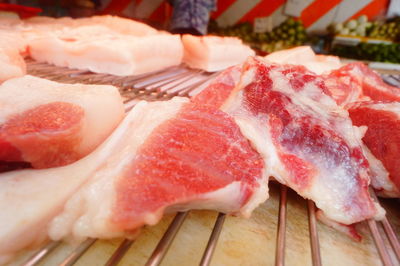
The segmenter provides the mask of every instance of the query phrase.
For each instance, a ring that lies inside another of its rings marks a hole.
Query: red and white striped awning
[[[256,18],[263,17],[271,17],[273,26],[278,25],[286,19],[290,15],[300,18],[309,31],[318,31],[325,30],[327,26],[333,22],[343,22],[364,14],[371,18],[384,14],[389,4],[389,0],[329,0],[331,1],[323,0],[218,0],[218,9],[212,14],[212,18],[216,19],[221,26],[226,26],[235,24],[239,22],[252,21]],[[146,18],[161,22],[167,18],[169,14],[166,1],[160,0],[103,0],[104,13],[118,14],[138,18]]]

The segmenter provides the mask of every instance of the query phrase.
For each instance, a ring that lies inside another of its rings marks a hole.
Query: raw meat
[[[337,104],[345,108],[349,104],[359,101],[369,100],[369,97],[364,96],[362,85],[360,79],[354,76],[348,74],[347,70],[348,66],[347,65],[339,69],[335,70],[325,75],[324,74],[325,83],[330,92],[332,96],[335,100]]]
[[[175,105],[162,103],[152,104],[154,108],[161,107],[165,114],[156,116],[152,113],[152,120],[145,125],[141,125],[143,115],[146,107],[145,103],[140,104],[129,113],[112,134],[92,153],[75,163],[62,167],[38,170],[26,170],[14,171],[0,174],[0,264],[10,260],[14,253],[24,248],[37,245],[48,237],[47,228],[52,219],[62,211],[67,200],[90,178],[96,170],[107,166],[106,159],[119,152],[121,156],[136,148],[145,133],[142,129],[151,130],[167,117],[176,112],[180,105],[180,101],[175,101]],[[103,195],[100,201],[95,204],[104,206],[106,195]],[[108,186],[100,188],[106,191]],[[137,139],[137,143],[130,142]]]
[[[21,55],[19,54],[25,53],[26,49],[26,44],[24,40],[20,34],[6,29],[0,28],[0,84],[4,81],[11,78],[22,76],[26,74],[26,65]]]
[[[335,99],[340,105],[345,106],[350,103],[358,101],[362,101],[370,99],[380,101],[400,101],[400,89],[386,84],[379,75],[367,66],[365,64],[357,62],[358,63],[350,63],[326,75],[327,82],[327,86]]]
[[[364,142],[372,154],[383,164],[384,168],[380,165],[378,160],[375,164],[376,177],[372,184],[374,188],[378,191],[380,195],[390,197],[400,197],[400,103],[396,102],[391,103],[373,102],[364,102],[353,105],[349,110],[350,116],[354,124],[358,126],[367,126],[368,128],[363,139]],[[388,177],[385,168],[389,173]]]
[[[121,76],[140,74],[159,70],[168,67],[178,65],[182,62],[183,50],[179,35],[161,34],[138,37],[118,34],[103,26],[83,26],[70,29],[62,30],[47,34],[39,38],[33,38],[29,42],[30,54],[33,59],[40,62],[45,62],[59,66],[88,70],[99,73],[106,73]]]
[[[241,40],[237,38],[231,37],[203,36],[201,37],[190,35],[182,35],[182,41],[184,48],[184,57],[183,61],[192,68],[200,69],[211,72],[219,71],[243,62],[250,56],[254,56],[255,52],[249,47],[243,44]]]
[[[62,84],[31,76],[26,76],[5,81],[0,87],[0,161],[22,161],[31,163],[34,168],[44,168],[65,165],[78,160],[92,151],[111,133],[121,120],[124,114],[123,104],[117,88],[103,85]]]
[[[0,37],[1,35],[0,42],[0,47],[6,48],[13,48],[13,49],[18,51],[20,54],[25,55],[27,54],[27,44],[21,33],[18,29],[13,28],[1,27],[0,25]]]
[[[142,36],[158,34],[159,32],[155,29],[145,24],[131,19],[123,18],[116,16],[105,15],[103,16],[95,16],[84,18],[77,19],[73,19],[68,17],[56,18],[42,16],[34,17],[24,20],[24,24],[29,27],[32,27],[38,29],[53,30],[57,30],[65,28],[73,28],[83,26],[101,26],[106,27],[113,32],[123,34],[135,36]]]
[[[103,16],[95,16],[87,18],[77,19],[76,21],[77,25],[101,25],[107,27],[112,30],[118,33],[123,34],[135,36],[145,36],[159,34],[159,32],[155,29],[146,24],[130,19],[120,17],[116,16],[105,15]]]
[[[301,46],[293,48],[274,52],[263,58],[269,62],[281,64],[285,64],[302,65],[311,71],[317,74],[321,74],[341,67],[341,64],[339,58],[335,56],[318,55],[317,56],[309,46]]]
[[[280,182],[289,186],[302,196],[313,200],[327,218],[343,224],[352,224],[372,217],[381,218],[384,212],[382,208],[372,200],[368,192],[369,178],[369,165],[363,154],[361,147],[361,133],[358,129],[353,127],[347,112],[337,106],[324,85],[323,79],[308,71],[302,66],[281,65],[266,63],[256,59],[250,59],[244,64],[241,79],[234,88],[227,86],[220,90],[232,89],[231,94],[221,107],[223,111],[233,116],[244,134],[263,157],[269,174],[274,177]],[[207,88],[193,100],[205,99],[200,95],[208,93]],[[217,85],[213,84],[210,88],[218,93]],[[217,107],[222,102],[218,100]]]
[[[176,98],[169,103],[151,103],[135,108],[140,114],[135,129],[136,134],[132,134],[124,142],[128,145],[108,159],[107,163],[100,168],[89,182],[69,200],[63,213],[55,218],[50,227],[50,237],[55,240],[71,236],[75,238],[95,237],[106,238],[122,236],[133,232],[144,224],[153,225],[157,223],[165,212],[193,209],[209,209],[249,216],[253,209],[268,198],[267,178],[261,156],[252,149],[249,143],[241,134],[239,129],[230,117],[217,109],[188,104],[171,112],[171,105],[184,101]],[[164,110],[161,117],[159,110]],[[99,200],[103,203],[98,205]]]
[[[26,74],[26,65],[23,58],[22,57],[19,53],[18,49],[6,46],[1,46],[1,42],[0,45],[0,84],[6,80],[16,77],[18,77],[22,76]],[[0,33],[1,35],[1,30]]]
[[[203,91],[192,98],[192,101],[199,104],[208,105],[212,106],[216,108],[220,108],[222,104],[226,101],[234,87],[239,83],[242,69],[242,65],[236,65],[238,66],[231,67],[224,71],[215,78]]]
[[[169,101],[148,103],[144,102],[138,103],[109,138],[90,155],[68,166],[42,170],[25,170],[0,174],[0,259],[5,260],[18,250],[29,246],[47,237],[46,229],[49,225],[49,234],[52,239],[73,237],[79,240],[88,237],[108,238],[130,234],[144,224],[155,224],[164,212],[199,208],[216,210],[248,216],[254,208],[268,197],[267,177],[261,157],[251,147],[231,118],[222,112],[211,108],[188,104],[188,100],[183,98],[175,98]]]

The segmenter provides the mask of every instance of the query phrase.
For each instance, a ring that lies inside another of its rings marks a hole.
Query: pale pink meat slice
[[[353,105],[349,110],[350,116],[354,124],[358,126],[367,126],[368,128],[363,139],[364,142],[374,157],[380,161],[389,174],[383,169],[377,172],[376,180],[371,183],[380,195],[390,197],[400,197],[400,102],[364,102]]]
[[[204,36],[182,35],[182,41],[184,48],[184,57],[183,61],[192,68],[205,70],[211,72],[223,70],[229,67],[242,63],[250,56],[254,56],[255,52],[251,48],[244,44],[240,39],[232,37]]]
[[[119,34],[104,26],[88,25],[62,30],[47,34],[43,34],[41,37],[33,38],[29,41],[30,54],[33,59],[40,62],[44,62],[58,66],[87,70],[98,73],[103,73],[124,76],[140,74],[159,70],[180,64],[183,56],[183,47],[179,35],[163,34],[157,34],[138,37],[134,36]]]
[[[100,16],[95,16],[83,18],[75,19],[68,17],[57,18],[42,16],[33,17],[28,19],[24,20],[24,24],[28,27],[39,29],[51,29],[56,30],[61,29],[66,27],[70,28],[93,25],[102,26],[106,27],[111,30],[117,33],[136,36],[142,36],[158,34],[159,32],[155,29],[148,25],[144,23],[130,19],[116,16],[108,15],[102,15]]]
[[[63,84],[31,76],[26,76],[5,81],[0,87],[0,161],[9,162],[27,162],[36,168],[46,168],[69,164],[83,157],[92,151],[112,132],[122,119],[124,114],[122,99],[116,87],[103,85]]]
[[[313,51],[310,46],[300,46],[295,48],[287,49],[271,53],[264,57],[264,59],[272,63],[285,64],[300,65],[305,66],[308,70],[312,71],[317,74],[321,74],[341,67],[341,63],[338,57],[334,56],[320,55],[316,55]]]

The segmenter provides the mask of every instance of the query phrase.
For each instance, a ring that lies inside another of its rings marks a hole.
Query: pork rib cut
[[[336,105],[324,84],[323,79],[301,66],[271,64],[252,58],[244,64],[241,78],[233,88],[228,85],[236,76],[234,69],[229,69],[222,74],[230,76],[225,78],[220,77],[216,80],[222,81],[222,87],[212,84],[192,100],[216,106],[233,117],[245,136],[250,140],[264,159],[268,174],[274,177],[280,182],[289,186],[302,196],[314,201],[327,218],[343,224],[352,224],[372,217],[381,218],[384,212],[382,208],[372,200],[368,192],[369,178],[369,165],[363,154],[361,147],[361,132],[353,127],[347,112]],[[208,99],[201,94],[212,94],[207,90],[213,90],[215,94],[229,95],[225,101]],[[226,93],[226,89],[231,90],[230,95]]]
[[[116,87],[103,85],[63,84],[31,76],[11,79],[3,83],[0,88],[0,161],[11,162],[29,162],[36,168],[44,168],[65,165],[73,162],[92,152],[115,128],[124,116],[124,111],[122,99]]]
[[[375,177],[372,181],[373,186],[381,196],[394,197],[400,197],[400,102],[394,102],[388,103],[380,102],[360,102],[352,105],[349,109],[350,116],[354,124],[358,126],[367,126],[368,128],[363,139],[365,144],[373,155],[372,157],[376,157],[380,161],[374,161],[373,165],[377,168]],[[389,176],[385,170],[388,170]],[[384,168],[381,167],[382,163]]]

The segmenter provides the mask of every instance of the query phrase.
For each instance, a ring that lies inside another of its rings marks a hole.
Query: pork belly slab
[[[179,65],[181,63],[183,55],[183,47],[179,35],[164,34],[164,33],[139,37],[120,34],[114,32],[108,28],[103,26],[91,26],[90,25],[61,30],[42,35],[41,37],[32,38],[29,42],[30,55],[34,60],[59,66],[87,70],[98,73],[103,73],[124,76],[140,74],[160,70],[167,67]]]
[[[159,221],[164,213],[192,209],[209,209],[249,216],[253,209],[268,198],[268,180],[261,157],[251,146],[231,117],[215,108],[200,106],[190,103],[185,98],[175,98],[169,101],[148,103],[144,102],[138,103],[109,138],[90,155],[70,165],[53,169],[16,171],[0,175],[0,255],[9,255],[21,248],[31,245],[35,240],[46,237],[46,227],[50,237],[55,240],[68,238],[83,239],[87,237],[109,238],[129,235],[145,224],[153,225]],[[15,208],[19,209],[18,214],[14,213]]]
[[[27,162],[36,168],[45,168],[69,164],[83,157],[95,149],[115,128],[124,116],[124,111],[122,99],[116,87],[103,85],[63,84],[27,75],[23,77],[11,79],[3,83],[0,87],[0,161],[11,162]]]
[[[182,36],[182,41],[184,48],[184,57],[183,61],[191,68],[200,69],[211,72],[223,70],[229,67],[242,63],[250,56],[254,56],[255,52],[249,47],[242,42],[239,38],[231,37],[205,36],[200,37],[186,34]]]
[[[233,117],[245,136],[249,139],[264,159],[268,174],[274,177],[281,183],[289,186],[302,196],[314,201],[328,219],[344,224],[352,224],[372,217],[381,218],[384,212],[382,208],[372,200],[368,192],[369,178],[369,166],[361,147],[361,131],[353,126],[347,112],[336,105],[324,84],[323,79],[301,66],[271,64],[255,59],[249,59],[243,66],[241,79],[236,81],[236,86],[228,87],[237,76],[234,69],[229,69],[222,74],[229,77],[218,77],[216,83],[221,81],[222,85],[212,84],[196,97],[192,101],[216,106]],[[212,90],[215,95],[230,95],[223,101],[219,97],[211,98],[203,97],[202,94],[213,94],[208,90]],[[230,90],[230,94],[225,93]]]
[[[367,126],[368,128],[363,139],[364,142],[374,157],[379,160],[373,164],[377,170],[375,172],[375,179],[372,180],[372,184],[381,196],[394,197],[400,197],[400,102],[387,103],[381,102],[363,102],[352,105],[349,110],[350,116],[356,126]],[[389,176],[385,170],[388,170]]]

